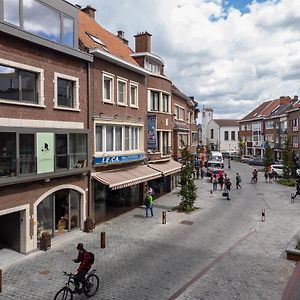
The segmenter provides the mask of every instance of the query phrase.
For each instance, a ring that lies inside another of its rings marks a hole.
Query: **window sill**
[[[158,111],[154,110],[148,110],[148,113],[157,113],[167,115],[171,115],[171,113],[167,112]]]
[[[106,100],[101,101],[106,104],[109,104],[113,105],[116,104],[112,101]]]
[[[134,109],[138,109],[139,107],[134,105],[130,105],[129,107]]]
[[[47,108],[45,107],[47,106],[38,104],[30,103],[16,101],[12,101],[8,100],[0,99],[0,103],[10,104],[12,105],[27,106],[39,108]]]
[[[62,107],[54,106],[54,109],[57,110],[61,110],[70,111],[79,112],[82,110],[73,108]]]
[[[124,103],[118,102],[117,104],[118,106],[127,107],[128,105]]]

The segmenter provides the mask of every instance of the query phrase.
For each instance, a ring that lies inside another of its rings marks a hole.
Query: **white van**
[[[211,159],[213,161],[217,161],[221,162],[222,166],[223,169],[224,165],[224,162],[222,153],[218,151],[211,151],[211,155],[210,153]]]
[[[209,161],[207,161],[207,173],[206,171],[207,176],[211,176],[211,173],[216,170],[221,170],[223,167],[221,161],[211,160]]]

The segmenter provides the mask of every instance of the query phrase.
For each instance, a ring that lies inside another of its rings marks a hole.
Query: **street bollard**
[[[295,197],[293,193],[291,193],[291,203],[294,203],[294,199]]]
[[[166,224],[166,211],[163,211],[162,214],[162,224]]]
[[[210,190],[210,194],[213,194],[213,192],[214,191]]]
[[[2,271],[0,268],[0,293],[2,293]]]
[[[262,209],[262,217],[261,221],[264,222],[265,220],[265,209]]]
[[[106,239],[105,232],[101,232],[101,247],[102,249],[106,247]]]

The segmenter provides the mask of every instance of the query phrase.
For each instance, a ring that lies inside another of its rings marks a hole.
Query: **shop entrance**
[[[20,237],[21,228],[20,227],[20,211],[16,211],[18,212],[15,212],[3,215],[0,216],[0,250],[4,248],[9,248],[18,252],[22,251],[21,250]]]
[[[41,238],[42,232],[47,232],[53,237],[61,235],[72,230],[76,229],[80,227],[81,211],[81,194],[74,190],[66,189],[62,189],[50,195],[43,200],[37,207],[37,236],[38,240]]]

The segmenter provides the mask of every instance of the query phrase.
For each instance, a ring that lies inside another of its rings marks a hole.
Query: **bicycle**
[[[74,280],[74,274],[70,273],[64,272],[62,273],[66,276],[68,276],[68,280],[63,288],[60,289],[56,294],[54,298],[54,300],[72,300],[74,294],[78,293],[78,291],[76,291],[76,286]],[[82,288],[82,293],[87,297],[91,297],[95,295],[99,287],[99,277],[95,274],[96,270],[94,269],[89,272],[88,272],[86,277],[84,286]]]

